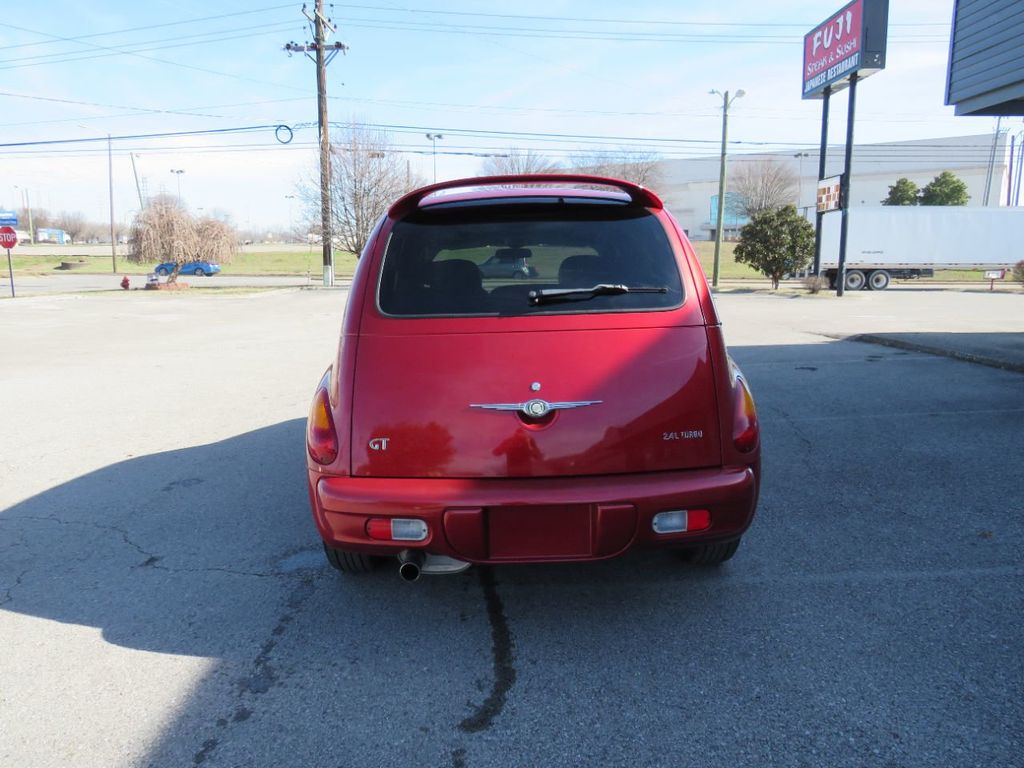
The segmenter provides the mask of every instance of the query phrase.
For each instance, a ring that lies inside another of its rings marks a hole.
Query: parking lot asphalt
[[[405,585],[392,567],[359,579],[337,575],[323,561],[304,489],[303,429],[308,400],[335,346],[344,292],[283,291],[245,295],[107,294],[39,297],[0,304],[0,761],[1,766],[363,765],[482,766],[1021,766],[1024,752],[1024,538],[1022,444],[1024,377],[1019,373],[916,351],[835,339],[856,334],[1024,335],[1020,295],[934,291],[888,292],[831,299],[724,293],[717,298],[733,353],[753,385],[763,424],[764,483],[758,517],[735,558],[717,570],[691,569],[668,553],[640,553],[599,564],[480,569]]]

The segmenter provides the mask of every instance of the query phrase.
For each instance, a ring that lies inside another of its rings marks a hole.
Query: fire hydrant
[[[128,290],[130,286],[129,276],[124,276],[120,284],[123,290]]]

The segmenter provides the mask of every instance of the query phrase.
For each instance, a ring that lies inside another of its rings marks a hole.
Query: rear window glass
[[[519,315],[663,310],[680,306],[684,296],[674,253],[663,226],[653,214],[630,205],[526,204],[439,207],[418,212],[394,225],[381,270],[378,297],[380,311],[395,316]],[[585,292],[601,284],[650,289],[646,292],[590,296]],[[541,304],[530,304],[530,293],[569,289],[575,292],[555,300],[545,296]]]

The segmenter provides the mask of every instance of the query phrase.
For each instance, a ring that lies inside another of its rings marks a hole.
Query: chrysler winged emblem
[[[530,418],[542,418],[554,410],[573,409],[600,404],[604,401],[597,400],[579,401],[549,402],[538,397],[525,402],[515,403],[470,404],[471,408],[500,411],[518,411]]]

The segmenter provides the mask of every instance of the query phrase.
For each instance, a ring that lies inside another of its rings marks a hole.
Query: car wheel
[[[331,566],[340,571],[347,574],[361,574],[369,572],[375,568],[380,558],[362,553],[332,548],[325,544],[323,544],[326,557]]]
[[[681,551],[682,558],[690,564],[702,566],[713,566],[722,564],[731,558],[736,552],[740,543],[740,538],[731,541],[706,544],[688,548]]]
[[[520,271],[513,272],[513,279],[517,280],[521,280],[526,278],[527,276],[524,272]]]
[[[857,291],[864,288],[866,281],[864,273],[859,270],[852,270],[846,273],[845,282],[845,286],[846,290]]]
[[[169,270],[165,268],[161,267],[155,270],[155,274],[162,276],[166,276],[170,274]]]
[[[196,268],[193,272],[194,277],[195,276],[206,276],[206,274],[202,269],[198,268]]]
[[[888,272],[884,270],[876,270],[871,272],[868,278],[868,285],[870,290],[877,291],[885,290],[890,285],[890,276]]]

